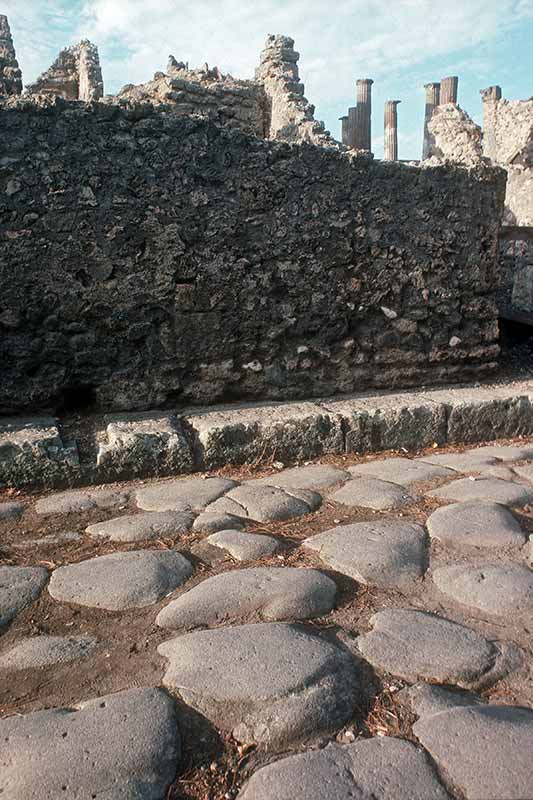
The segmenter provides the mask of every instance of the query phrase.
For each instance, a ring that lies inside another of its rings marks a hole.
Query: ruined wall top
[[[26,86],[26,93],[31,95],[48,94],[60,96],[68,100],[78,100],[89,102],[102,98],[104,91],[102,75],[97,47],[87,40],[83,40],[80,44],[63,49],[50,67],[33,84]]]
[[[483,161],[482,138],[482,129],[474,123],[467,113],[456,104],[449,103],[435,108],[427,125],[431,140],[429,147],[428,157],[446,161],[451,161],[468,166],[478,165]]]
[[[0,14],[0,95],[19,95],[22,91],[22,78],[21,71],[18,64],[8,21],[6,16]]]
[[[482,91],[484,111],[485,155],[498,163],[528,166],[533,166],[533,99],[512,101],[501,98],[495,90],[500,87],[491,87]]]

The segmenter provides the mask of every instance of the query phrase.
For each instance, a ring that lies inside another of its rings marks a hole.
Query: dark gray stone
[[[237,485],[235,481],[221,478],[187,478],[146,485],[136,490],[136,501],[139,508],[148,511],[187,511],[191,510],[200,511]]]
[[[0,522],[12,520],[18,518],[23,514],[24,508],[23,504],[15,501],[0,503]]]
[[[48,571],[41,567],[0,566],[0,626],[6,625],[21,611],[38,598],[48,578]]]
[[[530,397],[525,395],[517,397],[511,395],[507,398],[502,399],[498,398],[485,400],[473,397],[472,400],[456,404],[451,407],[448,419],[448,439],[450,443],[474,442],[502,438],[508,438],[531,433],[533,426],[533,410]]]
[[[448,545],[467,546],[486,548],[496,548],[510,546],[520,547],[525,543],[526,537],[517,521],[510,511],[501,504],[483,501],[468,501],[439,508],[431,514],[426,523],[427,530],[432,538],[436,538]]]
[[[350,473],[332,465],[312,464],[283,470],[265,477],[247,481],[245,486],[273,486],[285,489],[306,489],[320,492],[322,490],[343,482],[351,478]]]
[[[430,464],[418,460],[399,457],[394,457],[362,463],[348,468],[350,473],[355,476],[374,476],[382,480],[405,486],[420,481],[429,481],[437,478],[453,476],[454,472],[448,468]]]
[[[393,483],[370,477],[361,477],[349,481],[341,488],[330,495],[330,500],[347,506],[369,508],[376,510],[385,510],[396,509],[415,502],[418,498],[409,494],[405,488]]]
[[[460,692],[429,684],[420,683],[403,689],[395,695],[396,699],[409,707],[411,711],[419,717],[431,716],[456,707],[463,707],[483,704],[487,701],[472,692],[464,691]]]
[[[60,434],[57,420],[53,418],[33,418],[29,419],[5,418],[0,420],[0,487],[5,486],[21,487],[39,485],[51,486],[68,483],[79,475],[79,462],[76,442],[64,442]],[[5,384],[4,379],[0,384],[0,394]]]
[[[91,536],[107,538],[112,541],[127,542],[134,542],[160,538],[174,538],[190,530],[194,520],[194,515],[190,512],[147,512],[117,518],[87,526],[86,530]]]
[[[244,528],[245,524],[244,519],[231,514],[220,512],[221,513],[204,511],[196,518],[193,524],[193,530],[214,533],[218,531],[231,530],[240,530]]]
[[[279,547],[279,541],[273,537],[235,530],[221,530],[209,536],[206,541],[211,545],[226,550],[236,561],[249,561],[273,554]]]
[[[428,496],[444,500],[452,500],[460,502],[469,501],[491,501],[514,507],[520,507],[533,502],[533,489],[514,483],[494,477],[481,477],[476,479],[466,478],[456,480],[439,489],[428,492]]]
[[[488,563],[474,566],[465,565],[445,566],[433,571],[433,580],[439,590],[456,602],[497,616],[507,616],[511,622],[518,615],[530,615],[533,610],[533,571],[527,567],[510,563],[499,564]]]
[[[40,668],[62,663],[66,663],[86,657],[93,651],[97,644],[96,640],[85,637],[69,637],[59,636],[41,635],[22,639],[7,650],[0,653],[0,669],[11,671],[33,668]]]
[[[270,486],[257,486],[243,485],[232,490],[225,496],[208,506],[208,511],[224,512],[262,522],[281,521],[308,514],[318,509],[322,502],[320,495],[313,491],[302,489],[282,489]]]
[[[85,512],[98,508],[105,509],[126,506],[129,500],[129,491],[110,488],[96,488],[98,489],[75,490],[52,494],[39,499],[35,506],[35,511],[40,514],[45,515],[73,513]]]

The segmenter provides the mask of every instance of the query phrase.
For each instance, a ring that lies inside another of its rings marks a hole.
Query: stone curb
[[[304,402],[262,403],[187,409],[177,414],[170,412],[149,412],[108,416],[95,435],[97,456],[87,461],[79,457],[75,441],[65,443],[61,434],[61,422],[53,418],[17,419],[0,418],[0,487],[62,487],[194,472],[214,469],[227,465],[300,462],[327,455],[377,452],[385,450],[418,450],[437,444],[473,443],[533,434],[533,380],[492,386],[468,386],[412,392],[361,395]]]

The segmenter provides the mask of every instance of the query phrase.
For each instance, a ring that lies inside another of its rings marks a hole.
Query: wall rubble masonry
[[[16,56],[8,20],[5,15],[0,14],[0,95],[20,95],[22,91],[22,76]]]
[[[459,164],[470,165],[479,164],[483,158],[481,128],[474,123],[467,113],[455,104],[449,103],[435,108],[431,118],[427,124],[428,133],[431,138],[428,148],[428,157]]]
[[[26,87],[26,92],[29,96],[42,94],[62,97],[68,100],[80,100],[86,102],[91,102],[102,98],[104,89],[102,75],[97,47],[87,40],[83,40],[80,44],[63,49],[54,62],[34,83]]]

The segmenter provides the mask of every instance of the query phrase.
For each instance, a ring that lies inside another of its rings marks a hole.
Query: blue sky
[[[459,102],[479,123],[481,119],[480,88],[498,83],[509,100],[533,97],[533,0],[339,0],[327,2],[323,0],[48,0],[0,0],[0,12],[8,15],[24,80],[29,83],[50,64],[62,47],[88,37],[99,46],[107,93],[116,91],[125,84],[149,80],[157,70],[164,69],[170,53],[196,67],[206,62],[238,77],[251,78],[267,33],[282,33],[292,36],[301,55],[300,70],[308,99],[316,105],[316,117],[323,120],[337,138],[339,134],[338,118],[354,100],[356,77],[374,78],[373,149],[379,158],[382,153],[383,104],[386,99],[399,99],[400,159],[420,157],[424,98],[423,84],[451,74],[460,75]]]

